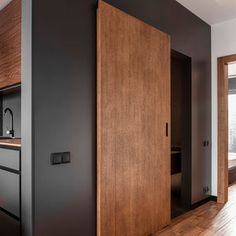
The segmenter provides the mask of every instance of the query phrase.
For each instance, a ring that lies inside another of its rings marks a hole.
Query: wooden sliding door
[[[101,1],[98,8],[97,37],[97,48],[98,52],[97,63],[97,147],[97,236],[147,236],[170,223],[170,127],[168,127],[170,123],[170,41],[168,35],[113,7]]]

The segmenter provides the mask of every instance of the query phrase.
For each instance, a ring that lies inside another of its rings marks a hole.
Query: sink
[[[12,137],[6,136],[0,136],[0,140],[3,139],[14,139]]]

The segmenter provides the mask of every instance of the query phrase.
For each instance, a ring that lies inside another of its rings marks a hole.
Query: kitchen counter
[[[20,149],[21,147],[21,139],[19,138],[16,138],[12,139],[0,139],[0,147],[8,148],[12,149],[10,148],[16,149],[14,148]]]

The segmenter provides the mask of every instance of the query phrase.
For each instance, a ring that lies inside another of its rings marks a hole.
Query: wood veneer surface
[[[149,235],[170,223],[170,135],[166,138],[166,122],[170,124],[170,43],[169,36],[150,26],[101,1],[98,10],[98,88],[97,92],[98,110],[98,148],[97,153],[98,157],[97,166],[98,205],[97,230],[99,236],[138,236]]]
[[[21,147],[21,139],[19,138],[16,138],[12,139],[0,139],[0,145],[8,146],[17,147]]]
[[[8,87],[12,85],[19,84],[21,81],[21,22],[21,0],[14,0],[7,5],[4,9],[0,11],[0,88]]]
[[[226,63],[225,65],[224,58],[219,58],[218,61],[218,202],[223,203],[227,202],[228,198],[228,67]]]

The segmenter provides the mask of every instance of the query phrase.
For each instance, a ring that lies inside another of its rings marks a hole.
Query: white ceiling
[[[0,10],[1,10],[12,1],[10,0],[0,0]]]
[[[196,15],[198,16],[206,22],[211,25],[236,18],[236,0],[177,0],[177,2],[178,2],[184,6]]]

